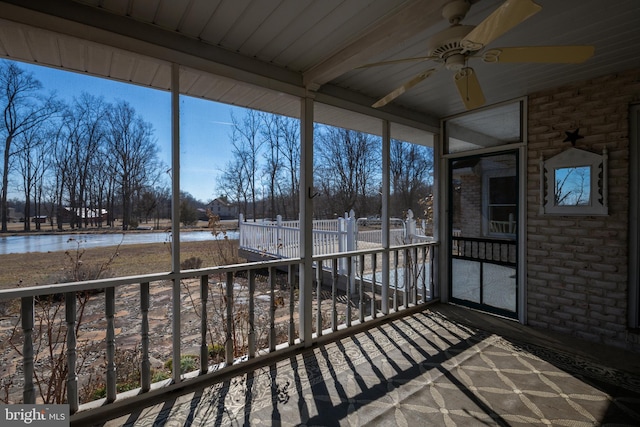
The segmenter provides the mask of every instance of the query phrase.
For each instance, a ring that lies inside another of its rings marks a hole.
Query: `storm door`
[[[449,223],[451,252],[449,258],[450,298],[452,302],[511,317],[517,318],[518,284],[518,256],[517,252],[518,220],[518,151],[510,151],[496,154],[478,155],[449,159],[450,184],[449,189]]]

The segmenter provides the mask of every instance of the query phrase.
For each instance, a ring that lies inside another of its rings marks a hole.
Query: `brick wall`
[[[476,237],[481,236],[482,204],[482,182],[481,178],[474,174],[468,173],[459,177],[461,184],[460,188],[459,205],[454,207],[459,218],[459,222],[452,225],[454,229],[460,229],[462,235],[467,237],[471,236]]]
[[[533,326],[546,328],[590,340],[640,351],[640,345],[632,343],[627,330],[628,202],[629,133],[628,110],[630,103],[640,101],[640,69],[599,78],[529,95],[528,108],[528,130],[527,199],[528,323]],[[565,131],[574,131],[577,127],[584,138],[577,141],[576,147],[601,154],[605,145],[609,152],[609,216],[552,216],[539,214],[539,159],[542,154],[547,159],[570,147],[570,142],[563,142]]]

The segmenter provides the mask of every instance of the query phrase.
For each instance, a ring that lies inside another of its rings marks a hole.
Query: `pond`
[[[136,233],[72,234],[21,235],[0,237],[0,255],[15,253],[46,252],[52,252],[77,249],[78,248],[88,248],[134,244],[145,244],[170,242],[171,233],[154,232],[144,233],[134,232]],[[214,236],[208,231],[189,231],[180,233],[180,242],[201,241],[221,239],[223,235]],[[228,232],[227,236],[231,239],[238,239],[238,232]]]

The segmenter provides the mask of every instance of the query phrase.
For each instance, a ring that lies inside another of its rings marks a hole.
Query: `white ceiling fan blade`
[[[421,57],[417,57],[405,58],[393,60],[382,61],[378,62],[365,64],[356,68],[366,68],[379,66],[386,65],[399,64],[409,62],[419,62],[429,60],[435,58],[431,56],[423,56]]]
[[[462,39],[460,43],[462,47],[469,51],[476,51],[481,49],[500,36],[541,10],[543,8],[531,0],[506,0],[504,3]]]
[[[465,106],[468,110],[480,107],[485,104],[485,98],[474,70],[468,67],[460,70],[454,76],[454,81]]]
[[[491,49],[483,53],[482,57],[483,61],[488,62],[515,63],[519,62],[536,63],[581,63],[593,56],[595,50],[595,46],[532,46],[528,47],[512,47]]]
[[[422,72],[415,76],[411,79],[382,98],[372,105],[373,108],[377,108],[382,107],[403,94],[408,90],[424,80],[437,70],[434,68]]]

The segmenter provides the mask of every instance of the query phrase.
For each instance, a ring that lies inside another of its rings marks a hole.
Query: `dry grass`
[[[126,276],[151,273],[166,272],[171,270],[171,256],[169,243],[156,243],[152,244],[138,244],[85,249],[81,256],[82,266],[96,266],[108,264],[108,276]],[[55,283],[64,272],[72,269],[75,264],[75,257],[80,253],[76,251],[60,252],[16,254],[0,255],[0,289]],[[181,242],[181,260],[196,257],[202,259],[202,267],[221,265],[237,262],[237,241],[222,241]],[[110,265],[109,259],[117,253]]]

